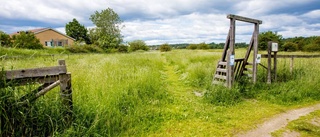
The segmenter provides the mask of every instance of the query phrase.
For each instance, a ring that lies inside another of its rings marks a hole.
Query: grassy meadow
[[[6,136],[231,136],[251,129],[267,118],[290,109],[297,108],[317,103],[320,99],[318,84],[320,80],[319,59],[294,59],[294,71],[290,74],[290,59],[278,59],[278,82],[266,85],[266,70],[262,67],[258,66],[258,82],[254,85],[244,79],[234,85],[234,89],[227,89],[221,86],[211,84],[216,65],[222,54],[222,50],[178,50],[162,53],[158,51],[138,52],[123,54],[65,54],[63,50],[44,52],[22,51],[27,56],[23,58],[1,58],[0,68],[5,70],[51,66],[57,65],[57,59],[65,59],[68,71],[71,72],[74,108],[73,112],[74,118],[69,128],[61,120],[59,88],[56,88],[23,109],[16,105],[18,98],[35,88],[38,85],[30,85],[22,87],[9,87],[1,89],[1,122],[0,134]],[[246,49],[236,49],[236,58],[244,56]],[[52,57],[43,56],[31,57],[35,54],[41,55],[52,53],[60,55]],[[20,54],[21,51],[5,51],[13,55]],[[297,53],[277,53],[280,54],[311,54],[307,53],[295,52]],[[262,64],[267,65],[266,59],[262,59]],[[4,55],[2,51],[0,57]]]

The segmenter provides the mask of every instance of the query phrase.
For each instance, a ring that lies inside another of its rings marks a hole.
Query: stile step
[[[227,62],[219,61],[219,63],[217,64],[225,66],[227,65]]]
[[[227,69],[217,68],[216,70],[217,72],[221,72],[226,73],[227,71]]]
[[[245,68],[246,72],[247,71],[253,72],[253,69],[251,68]]]
[[[222,75],[215,75],[215,78],[225,80],[227,79],[227,77]]]

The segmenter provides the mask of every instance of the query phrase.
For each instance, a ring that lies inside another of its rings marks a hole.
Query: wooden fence
[[[268,54],[264,54],[260,56],[263,58],[268,58],[268,67],[264,67],[268,70],[268,77],[267,82],[270,83],[271,83],[271,58],[275,59],[274,60],[273,73],[274,71],[274,81],[277,81],[277,59],[280,58],[289,58],[291,59],[290,64],[290,73],[294,72],[293,71],[294,65],[294,58],[320,58],[320,55],[283,55],[271,54],[271,52]]]
[[[4,83],[0,85],[0,89],[9,86],[20,86],[30,84],[43,84],[36,89],[20,98],[21,104],[23,105],[29,102],[34,101],[41,96],[45,94],[55,87],[60,86],[60,92],[62,100],[63,106],[63,112],[65,117],[64,118],[67,123],[70,123],[72,119],[72,107],[73,109],[72,96],[71,73],[68,73],[64,60],[58,60],[58,66],[46,67],[40,68],[24,69],[5,71],[2,72],[1,79]]]

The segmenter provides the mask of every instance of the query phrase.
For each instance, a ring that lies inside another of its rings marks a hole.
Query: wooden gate
[[[64,118],[67,123],[70,123],[72,119],[72,111],[73,105],[72,100],[71,77],[71,73],[68,73],[64,60],[58,60],[58,66],[38,68],[28,69],[24,69],[7,71],[3,71],[2,75],[0,75],[1,79],[5,83],[0,84],[0,88],[3,88],[7,86],[20,86],[30,84],[36,84],[40,83],[43,84],[36,89],[20,98],[20,104],[23,105],[29,102],[34,101],[41,96],[42,96],[55,87],[60,86],[60,92],[62,100],[64,106],[63,108]]]

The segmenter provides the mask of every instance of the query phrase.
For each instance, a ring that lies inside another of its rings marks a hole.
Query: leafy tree
[[[74,18],[71,22],[67,23],[65,27],[66,31],[66,34],[71,37],[75,39],[77,41],[84,41],[88,44],[91,44],[90,40],[87,33],[88,33],[88,30],[83,26],[85,25],[82,25]]]
[[[11,43],[12,44],[10,36],[2,31],[0,31],[0,46],[5,47],[11,47]]]
[[[299,49],[298,44],[291,42],[286,42],[283,46],[284,51],[297,51]]]
[[[194,50],[197,49],[197,44],[189,44],[191,45],[187,46],[187,50],[188,49]]]
[[[33,33],[27,31],[27,32],[22,31],[20,32],[19,33],[19,34],[14,35],[12,39],[13,39],[13,47],[19,48],[36,49],[42,49],[43,47],[39,40],[40,39],[37,39]]]
[[[171,46],[168,44],[167,43],[160,45],[160,47],[159,48],[161,52],[166,52],[171,51]]]
[[[107,9],[100,11],[102,12],[95,11],[95,13],[91,15],[90,19],[96,26],[96,28],[93,28],[90,32],[90,37],[93,43],[97,44],[106,50],[107,49],[113,49],[118,48],[119,45],[122,41],[122,36],[120,32],[121,24],[122,22],[120,18],[117,13],[112,10],[111,8],[107,8]]]
[[[260,33],[258,38],[259,40],[259,46],[258,44],[259,49],[263,50],[267,50],[268,46],[268,42],[271,41],[279,43],[279,46],[283,45],[282,44],[282,36],[277,34],[275,31],[275,33],[271,31],[266,31],[268,32],[264,32]]]
[[[204,43],[201,43],[197,44],[197,49],[209,49],[209,45],[203,42]]]
[[[131,51],[142,50],[148,51],[149,49],[146,43],[142,40],[135,40],[128,43],[130,45],[130,49]]]

